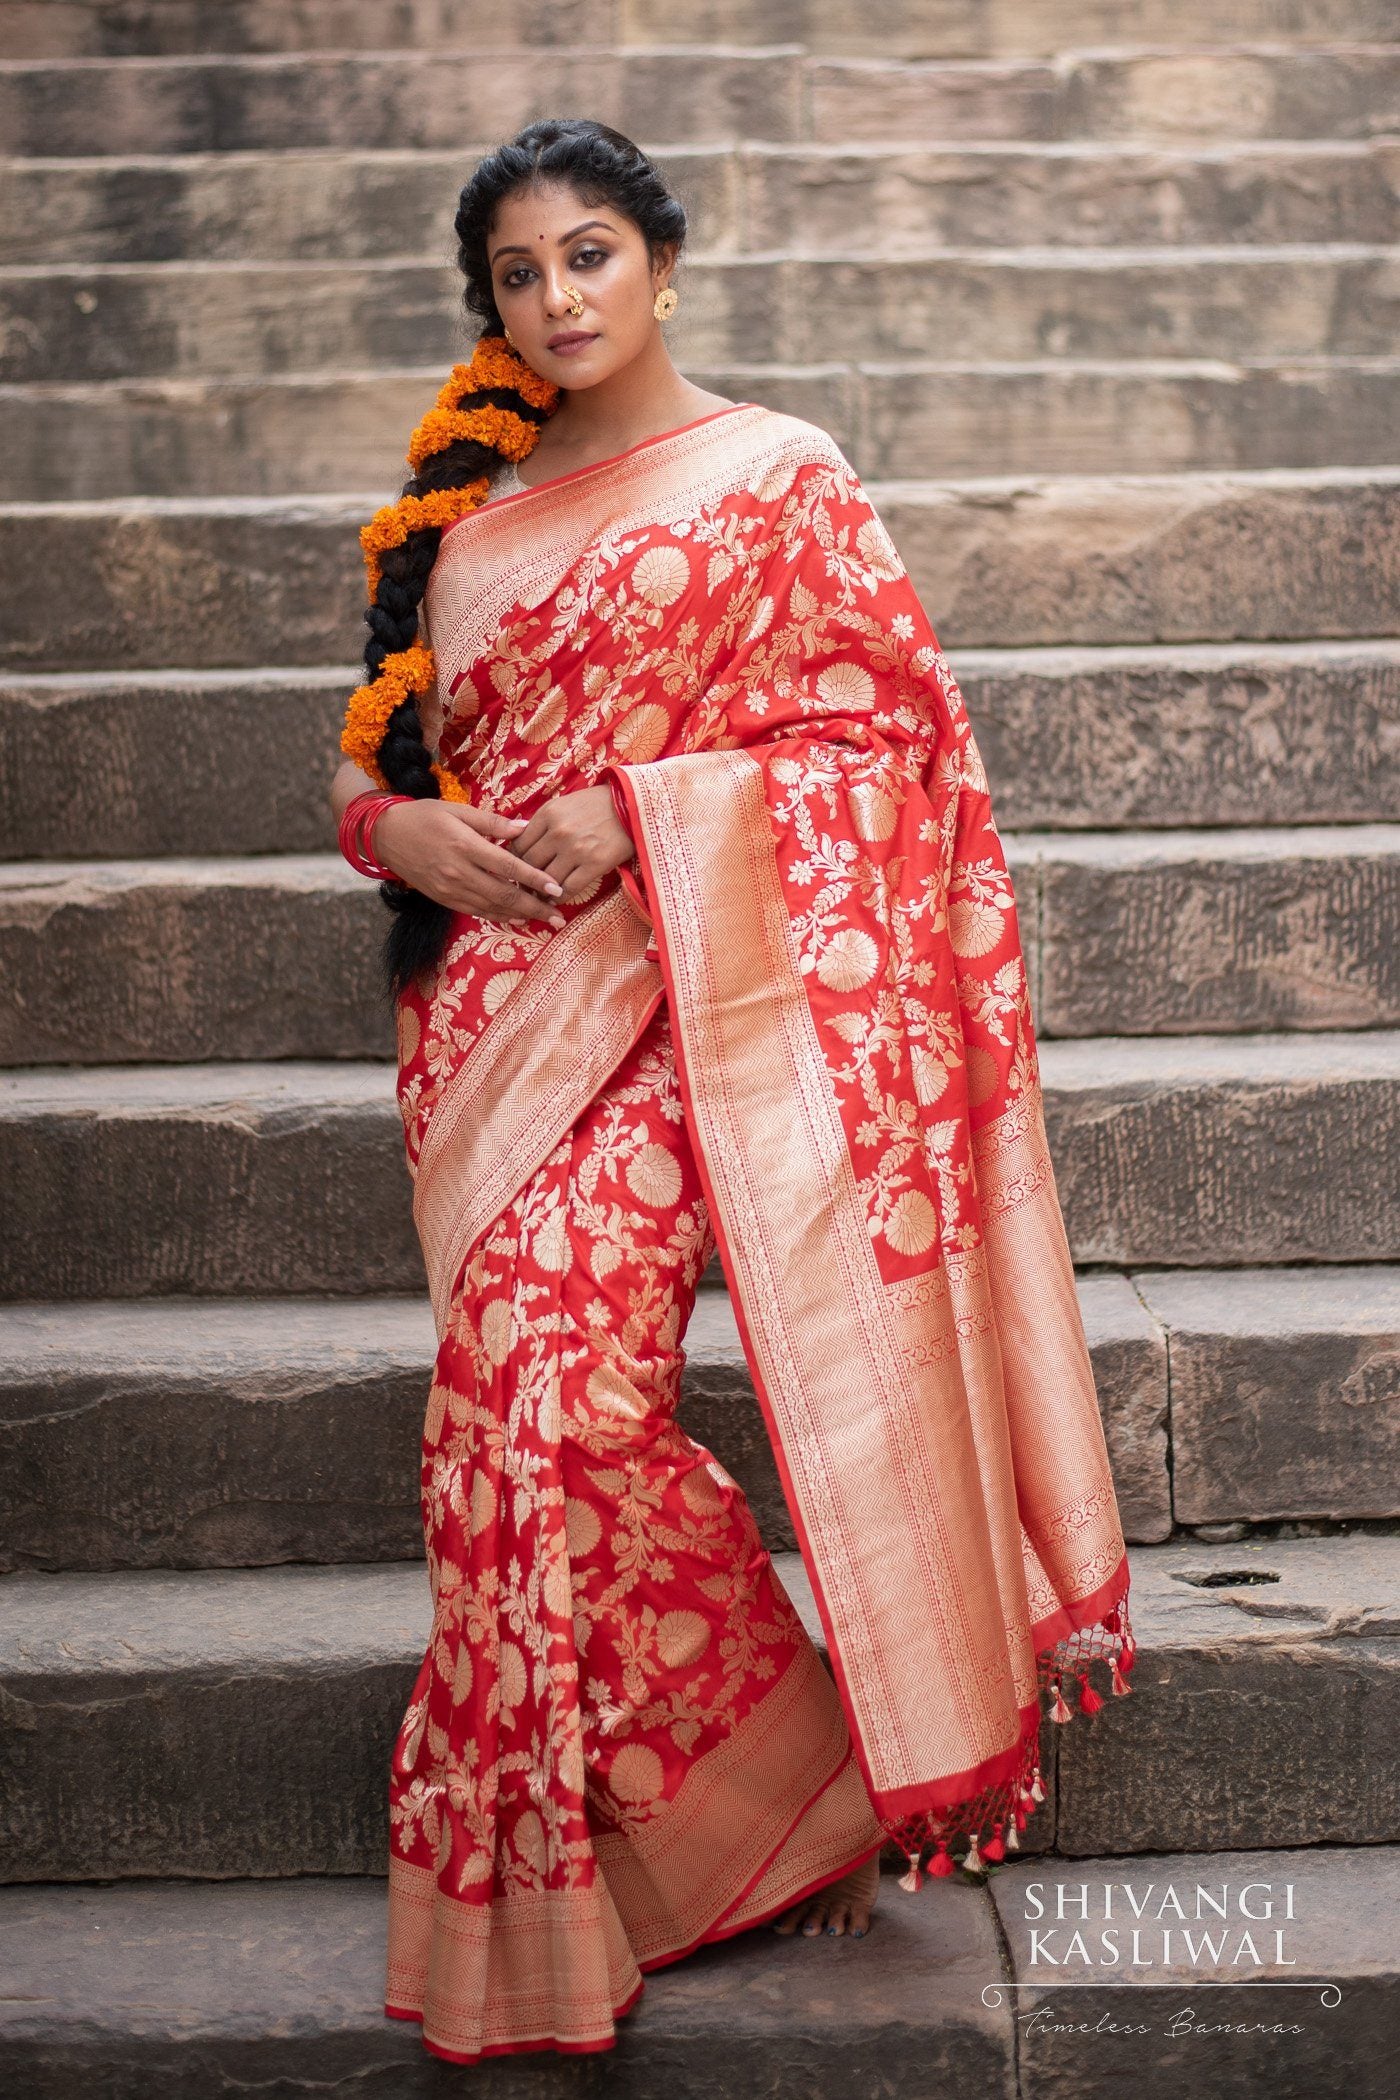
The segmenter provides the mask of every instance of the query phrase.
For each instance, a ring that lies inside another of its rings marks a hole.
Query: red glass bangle
[[[379,799],[380,790],[366,790],[354,796],[343,811],[338,830],[338,843],[343,856],[356,871],[365,874],[372,872],[360,847],[360,829],[362,820],[372,803]]]
[[[411,796],[368,789],[356,795],[345,808],[338,829],[338,842],[342,855],[356,871],[372,879],[396,881],[400,879],[372,854],[373,828],[385,809],[397,803],[415,800]]]
[[[385,795],[366,814],[361,829],[361,847],[366,857],[378,868],[385,867],[375,851],[374,840],[378,824],[388,809],[398,802],[411,802],[417,798],[406,795]],[[384,879],[398,880],[391,870],[384,868]]]

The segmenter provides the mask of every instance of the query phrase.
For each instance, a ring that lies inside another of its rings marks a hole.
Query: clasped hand
[[[505,817],[465,803],[428,799],[391,806],[380,819],[375,834],[376,851],[401,880],[451,910],[511,923],[540,918],[556,928],[565,922],[556,905],[585,893],[599,878],[632,856],[632,842],[617,815],[610,788],[601,784],[553,797],[528,819]]]

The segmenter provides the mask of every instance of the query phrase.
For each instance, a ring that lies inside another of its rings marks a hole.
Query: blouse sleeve
[[[633,838],[631,818],[618,781],[609,771],[606,777],[619,821],[630,839]]]
[[[613,765],[603,768],[602,777],[609,787],[618,817],[633,847],[630,859],[619,866],[618,873],[623,890],[634,910],[649,928],[654,928],[654,920],[640,878],[640,864],[637,856],[633,821],[623,790]],[[659,959],[654,933],[645,952],[651,959]]]

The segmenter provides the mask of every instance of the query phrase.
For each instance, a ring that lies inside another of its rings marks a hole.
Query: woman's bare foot
[[[805,1937],[824,1931],[838,1935],[849,1932],[851,1936],[863,1936],[867,1930],[878,1892],[880,1877],[880,1858],[877,1854],[838,1880],[823,1887],[788,1910],[771,1927],[778,1934],[791,1935],[801,1931]]]

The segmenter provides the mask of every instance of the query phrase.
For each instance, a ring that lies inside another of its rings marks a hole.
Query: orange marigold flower
[[[485,406],[465,410],[436,407],[428,411],[413,433],[406,457],[408,465],[416,471],[427,459],[454,442],[471,438],[500,452],[506,459],[517,460],[526,457],[538,441],[539,428],[508,409]]]
[[[374,601],[380,577],[382,553],[403,544],[411,532],[429,527],[445,528],[467,515],[484,501],[491,487],[489,477],[481,477],[459,488],[430,491],[420,496],[404,496],[377,511],[358,534],[365,557],[370,602]]]
[[[556,407],[559,391],[558,387],[535,372],[501,336],[484,336],[477,341],[470,364],[454,366],[452,375],[439,398],[440,405],[454,406],[463,392],[495,388],[514,388],[532,406],[548,411]]]
[[[539,426],[511,410],[491,405],[461,406],[474,394],[490,388],[515,389],[530,406],[551,412],[560,390],[531,369],[500,335],[479,338],[469,363],[454,365],[436,400],[413,433],[407,458],[413,470],[450,444],[467,437],[488,446],[508,460],[524,459],[539,440]],[[432,689],[437,674],[432,651],[418,644],[386,657],[377,676],[354,692],[347,703],[340,749],[382,788],[390,786],[377,761],[389,718],[399,705]],[[381,556],[404,542],[412,532],[433,527],[445,530],[484,502],[490,491],[490,476],[483,476],[459,487],[404,496],[378,510],[360,532],[370,600],[375,601],[381,579]],[[431,768],[444,799],[470,802],[472,789],[435,760]]]
[[[382,744],[390,715],[407,699],[432,689],[435,675],[433,652],[417,644],[386,656],[377,678],[353,692],[348,703],[339,748],[379,785],[388,788],[388,783],[379,766],[377,755]]]

